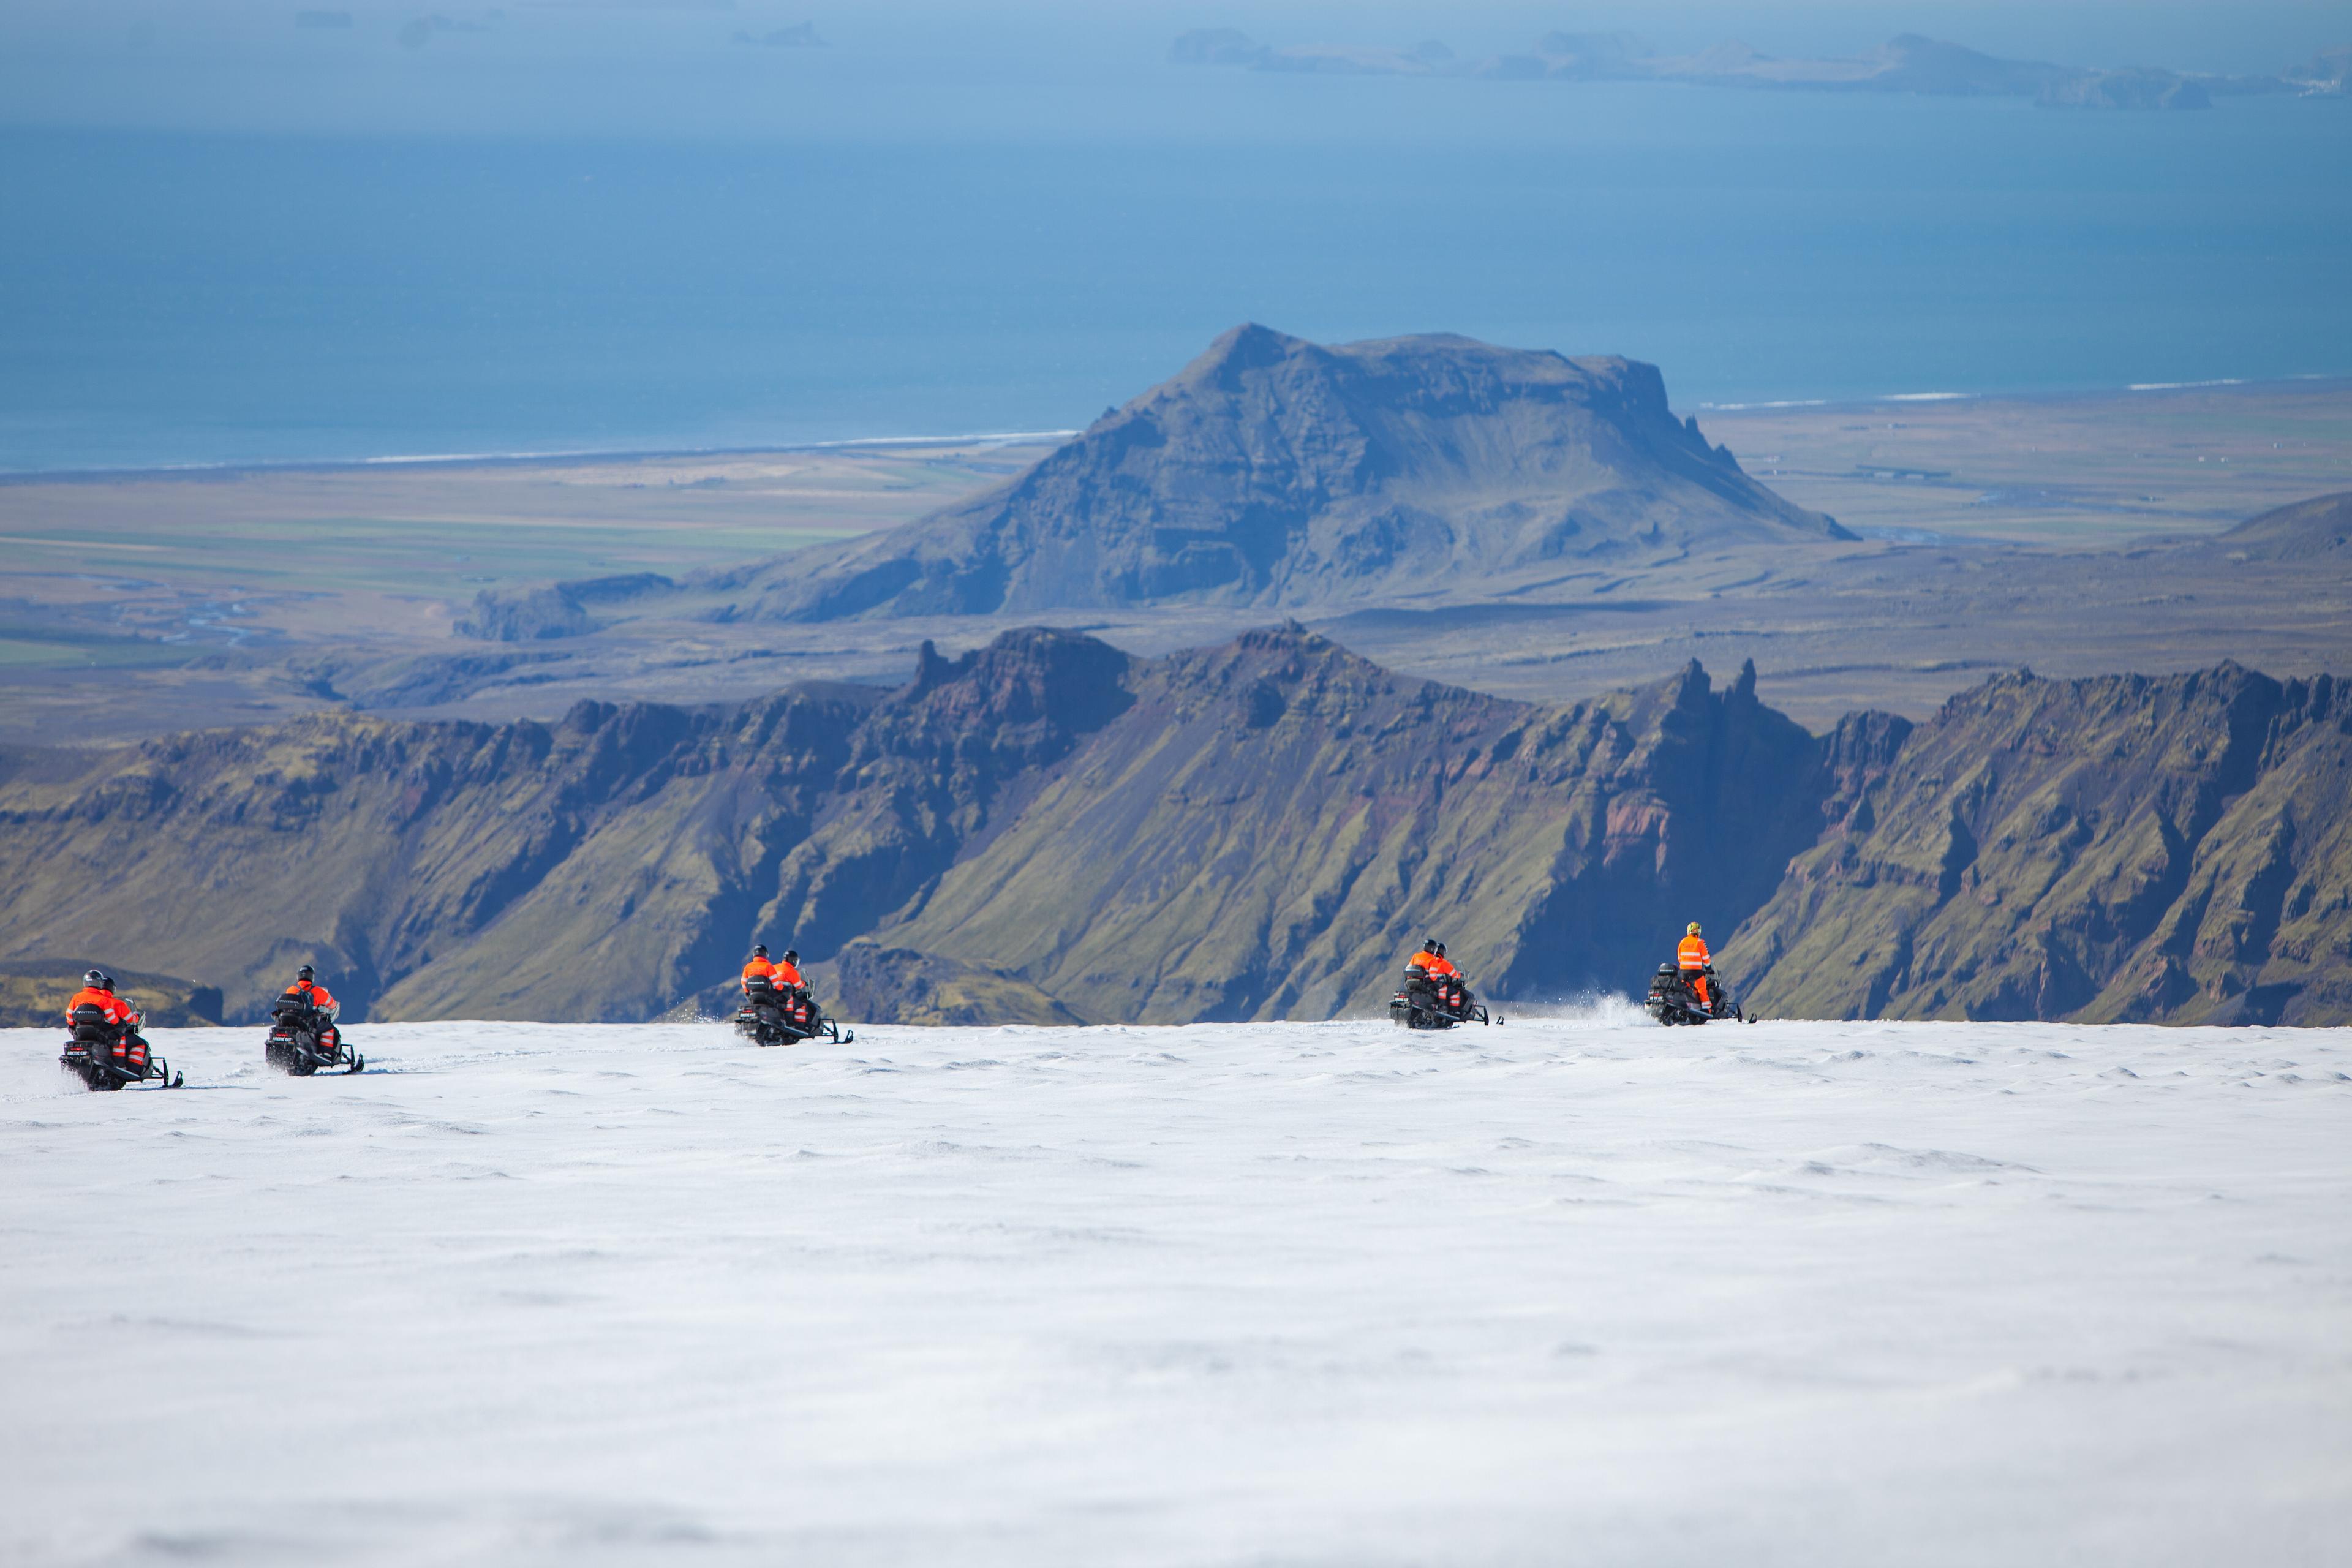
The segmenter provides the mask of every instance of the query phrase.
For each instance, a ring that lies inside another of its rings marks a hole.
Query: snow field
[[[1864,1564],[2342,1563],[2352,1507],[2352,1032],[1797,1023],[1667,1031],[1615,1014],[1412,1037],[1381,1024],[863,1031],[853,1047],[756,1050],[718,1026],[354,1026],[368,1074],[292,1081],[262,1071],[260,1029],[156,1032],[188,1088],[90,1096],[55,1073],[52,1032],[0,1032],[0,1563],[982,1564]]]

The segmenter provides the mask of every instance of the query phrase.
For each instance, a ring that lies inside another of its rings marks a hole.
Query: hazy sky
[[[1116,89],[1122,73],[1157,67],[1171,38],[1192,26],[1235,26],[1267,42],[1404,46],[1434,37],[1467,57],[1518,47],[1551,28],[1633,29],[1664,48],[1696,47],[1736,37],[1779,54],[1857,52],[1904,30],[1949,38],[1995,52],[2080,64],[2149,64],[2195,69],[2275,71],[2352,34],[2352,2],[2309,0],[2228,5],[2175,0],[1799,0],[1795,3],[1666,5],[1184,0],[1086,5],[827,4],[825,0],[11,0],[0,8],[0,123],[338,132],[907,136],[962,133],[1019,136],[1030,116],[1082,117],[1108,137],[1216,136],[1218,126],[1157,123]],[[829,47],[796,50],[739,40],[811,22]],[[351,26],[302,25],[302,12],[345,13]]]

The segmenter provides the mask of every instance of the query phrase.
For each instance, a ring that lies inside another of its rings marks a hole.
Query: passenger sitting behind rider
[[[85,973],[83,987],[73,995],[64,1010],[69,1026],[73,1022],[74,1010],[86,1004],[100,1007],[107,1023],[118,1031],[131,1020],[131,1014],[128,1005],[113,991],[111,979],[100,970],[92,969]]]
[[[94,968],[85,973],[83,988],[68,1002],[66,1015],[69,1027],[74,1026],[74,1013],[85,1005],[96,1007],[101,1016],[105,1042],[116,1064],[130,1070],[135,1076],[144,1073],[147,1063],[148,1046],[136,1031],[138,1018],[126,1001],[115,992],[113,977]]]
[[[796,950],[787,949],[781,963],[771,962],[768,948],[763,944],[755,944],[752,956],[742,971],[743,988],[748,995],[751,991],[751,982],[756,978],[764,979],[771,988],[778,992],[805,988],[805,982],[797,965],[798,954]]]
[[[1459,1010],[1466,1002],[1466,990],[1460,970],[1445,956],[1445,945],[1433,937],[1427,939],[1407,963],[1408,990],[1414,984],[1414,971],[1419,970],[1422,982],[1444,1006]]]

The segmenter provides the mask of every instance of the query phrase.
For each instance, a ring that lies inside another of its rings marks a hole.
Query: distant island
[[[1234,28],[1190,31],[1174,41],[1168,58],[1176,64],[1242,67],[1263,71],[1318,74],[1446,76],[1522,80],[1652,80],[1738,88],[2029,98],[2042,107],[2126,110],[2208,110],[2217,95],[2347,96],[2352,68],[2352,45],[2324,49],[2308,64],[2266,77],[2187,73],[2157,68],[2084,68],[1997,58],[1957,44],[1906,34],[1862,57],[1781,59],[1734,40],[1694,55],[1660,55],[1646,41],[1627,33],[1549,33],[1525,51],[1465,61],[1436,39],[1404,49],[1323,45],[1276,47],[1260,44]]]

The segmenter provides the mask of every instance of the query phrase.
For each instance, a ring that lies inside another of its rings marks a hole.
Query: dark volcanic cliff
[[[738,613],[807,620],[867,614],[1011,613],[1171,600],[1297,607],[1496,580],[1550,564],[1738,539],[1811,541],[1846,537],[1832,521],[1783,501],[1672,414],[1656,368],[1616,358],[1571,359],[1435,335],[1326,347],[1250,325],[1229,331],[1178,375],[1127,405],[1004,487],[929,518],[853,542],[805,550],[713,580],[742,596]]]
[[[1694,918],[1756,1005],[1779,1015],[2316,1022],[2352,1020],[2352,689],[2329,679],[2283,683],[2231,667],[2169,679],[1994,679],[1921,723],[1863,713],[1818,738],[1757,700],[1751,669],[1720,691],[1696,666],[1647,688],[1568,708],[1535,707],[1394,675],[1294,626],[1151,661],[1077,635],[1031,628],[950,661],[929,651],[900,690],[803,688],[734,707],[581,704],[559,724],[395,723],[343,714],[110,750],[0,753],[0,963],[163,970],[222,992],[229,1016],[249,1018],[305,958],[368,1016],[641,1020],[723,986],[754,937],[799,945],[853,1016],[936,1022],[1167,1021],[1366,1014],[1381,1007],[1409,943],[1433,931],[1496,993],[1520,999],[1635,986]]]
[[[2228,666],[2187,676],[2062,681],[2008,676],[1959,695],[1895,747],[1863,758],[1830,807],[1836,823],[1719,956],[1761,1009],[1802,1016],[2327,1024],[2352,1016],[2352,688],[2333,679],[2282,682]]]
[[[1404,947],[1427,929],[1443,934],[1478,979],[1524,997],[1624,981],[1670,931],[1695,915],[1728,929],[1770,890],[1789,856],[1818,833],[1821,768],[1813,738],[1754,699],[1751,672],[1724,694],[1696,667],[1651,689],[1565,710],[1537,708],[1396,677],[1314,636],[1286,629],[1138,667],[1133,704],[1043,782],[1025,807],[947,875],[914,917],[881,940],[1017,973],[1089,1018],[1160,1021],[1361,1014],[1386,1001]]]
[[[1615,980],[1692,912],[1728,928],[1818,828],[1819,748],[1798,726],[1756,702],[1750,679],[1717,694],[1696,667],[1654,689],[1568,710],[1543,710],[1396,677],[1294,627],[1148,663],[1082,637],[1029,630],[950,662],[927,655],[914,683],[892,694],[800,689],[729,710],[583,704],[557,725],[398,723],[340,715],[268,730],[192,734],[106,752],[16,752],[0,774],[0,868],[16,892],[0,919],[0,956],[141,962],[219,985],[232,1015],[252,1016],[295,963],[313,957],[350,998],[377,1016],[647,1017],[728,976],[756,933],[834,963],[853,1005],[914,1017],[963,1017],[978,1006],[1098,1019],[1228,1017],[1376,1008],[1402,949],[1428,927],[1445,932],[1478,973],[1525,994]]]

